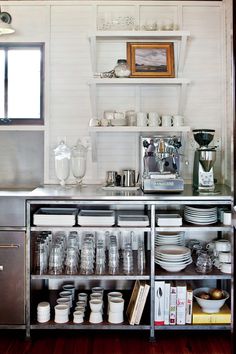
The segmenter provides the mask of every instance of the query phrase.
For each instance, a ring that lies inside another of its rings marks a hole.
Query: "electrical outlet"
[[[214,142],[215,146],[219,149],[221,148],[221,138],[219,137],[215,137]]]

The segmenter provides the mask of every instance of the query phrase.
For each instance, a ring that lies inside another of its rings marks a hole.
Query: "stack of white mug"
[[[226,239],[220,239],[211,242],[206,245],[207,250],[208,250],[212,252],[214,256],[214,260],[213,262],[216,267],[223,273],[231,274],[232,269],[231,258],[232,260],[231,249],[231,242]]]

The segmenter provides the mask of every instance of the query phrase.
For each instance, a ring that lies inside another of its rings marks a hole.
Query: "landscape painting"
[[[131,70],[131,77],[169,77],[174,77],[174,52],[173,43],[127,43],[127,60]]]

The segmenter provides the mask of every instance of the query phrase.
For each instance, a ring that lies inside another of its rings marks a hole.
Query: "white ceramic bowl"
[[[224,290],[224,298],[219,300],[215,300],[209,299],[209,300],[198,297],[199,294],[203,292],[205,292],[210,293],[211,289],[212,288],[206,287],[202,287],[204,288],[198,288],[193,291],[193,294],[197,302],[201,308],[203,312],[208,313],[215,313],[219,312],[221,307],[224,305],[225,301],[229,298],[229,294],[228,292]]]

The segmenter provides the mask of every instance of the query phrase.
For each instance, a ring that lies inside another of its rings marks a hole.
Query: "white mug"
[[[99,119],[93,118],[91,120],[90,118],[89,126],[92,127],[99,126],[100,124],[100,123]]]
[[[128,126],[136,126],[137,124],[137,115],[135,111],[133,110],[128,110],[130,111],[126,111],[125,116],[126,117]]]
[[[220,262],[226,263],[230,263],[231,261],[231,252],[219,252],[218,257]]]
[[[114,115],[115,111],[111,110],[107,110],[105,111],[104,112],[103,117],[108,120],[110,120],[114,118]]]
[[[215,242],[215,248],[217,252],[229,252],[231,249],[231,245],[229,241],[225,239],[220,239]]]
[[[152,127],[156,127],[160,125],[159,124],[160,118],[158,113],[156,112],[149,112],[148,115],[148,125]]]
[[[137,115],[137,126],[147,126],[147,113],[145,112],[138,112]]]
[[[123,119],[125,116],[123,112],[115,112],[114,115],[114,119]]]
[[[181,115],[174,115],[173,118],[173,126],[176,127],[183,126],[184,124],[184,117]]]
[[[206,246],[206,249],[212,252],[215,250],[215,241],[213,241],[209,242]]]
[[[221,272],[225,273],[230,274],[232,269],[231,263],[221,263],[219,268]]]
[[[232,221],[232,216],[231,211],[224,211],[223,214],[223,224],[226,225],[231,225]]]
[[[170,115],[163,115],[162,118],[162,126],[165,127],[171,127],[172,125],[172,116]]]

